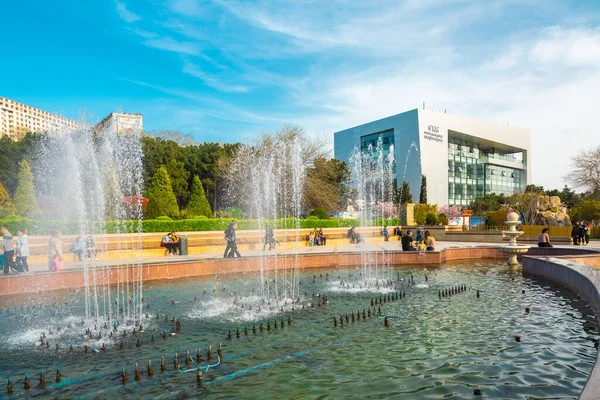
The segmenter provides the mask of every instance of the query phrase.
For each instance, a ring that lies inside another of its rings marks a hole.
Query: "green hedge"
[[[195,218],[180,220],[164,220],[160,219],[139,221],[129,220],[119,222],[111,221],[101,222],[82,228],[87,233],[103,232],[110,233],[117,233],[136,232],[140,222],[143,232],[168,232],[173,231],[177,232],[196,231],[224,231],[230,222],[230,218],[203,219]],[[32,235],[49,235],[54,228],[58,229],[64,234],[76,234],[80,232],[80,227],[78,221],[74,220],[49,221],[29,220],[23,217],[15,216],[8,216],[0,221],[0,225],[7,225],[14,235],[19,228],[27,228]],[[267,224],[276,229],[301,227],[299,228],[348,228],[353,226],[360,227],[362,222],[357,219],[329,219],[325,220],[285,218],[276,220],[263,220],[260,226],[264,227]],[[259,229],[259,220],[238,219],[238,230],[250,230]],[[376,226],[385,224],[389,226],[398,226],[398,219],[378,219],[374,221],[363,221],[365,226]]]

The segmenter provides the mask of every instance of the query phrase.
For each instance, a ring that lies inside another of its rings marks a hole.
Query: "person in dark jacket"
[[[232,258],[236,256],[241,258],[241,256],[237,248],[236,239],[236,234],[237,224],[235,220],[233,220],[228,227],[225,232],[225,238],[227,241],[227,245],[224,254],[224,258]]]
[[[402,238],[401,240],[402,244],[402,250],[405,251],[416,251],[416,249],[414,245],[414,241],[411,235],[412,235],[412,231],[409,230]]]

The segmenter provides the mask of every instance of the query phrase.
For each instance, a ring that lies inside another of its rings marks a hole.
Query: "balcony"
[[[477,164],[488,164],[507,167],[523,170],[527,169],[526,168],[526,162],[525,162],[514,157],[510,156],[501,155],[493,153],[483,154],[482,152],[481,158],[477,159]]]

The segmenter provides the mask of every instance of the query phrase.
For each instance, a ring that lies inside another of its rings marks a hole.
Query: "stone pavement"
[[[368,242],[357,244],[346,243],[312,247],[300,246],[297,248],[277,248],[269,251],[253,250],[240,251],[243,257],[253,257],[282,255],[289,256],[297,254],[330,254],[334,253],[392,251],[401,251],[400,242],[393,237],[390,242]],[[223,246],[223,250],[219,252],[193,254],[186,256],[144,256],[138,261],[144,264],[151,264],[200,260],[209,260],[222,259],[225,246]],[[119,260],[110,259],[109,260],[89,261],[80,262],[76,261],[66,260],[63,269],[78,269],[83,268],[87,263],[90,267],[95,268],[120,265]],[[500,245],[499,243],[469,242],[437,241],[436,247],[436,251],[452,248],[487,247],[494,247]],[[30,265],[30,273],[37,272],[47,271],[47,264],[42,264]],[[600,241],[590,241],[590,246],[580,248],[591,248],[600,250]],[[575,246],[563,245],[557,245],[558,248],[572,248]],[[121,265],[133,261],[124,259],[121,263]]]

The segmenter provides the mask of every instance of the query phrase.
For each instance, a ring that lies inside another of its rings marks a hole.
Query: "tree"
[[[329,216],[328,211],[322,208],[316,208],[309,214],[312,216],[314,216],[321,220],[328,219],[329,219]]]
[[[462,206],[457,205],[453,206],[445,205],[440,208],[439,211],[440,214],[444,214],[447,218],[448,219],[452,219],[452,220],[463,217],[462,216]]]
[[[525,193],[529,193],[539,195],[544,195],[545,193],[543,186],[539,186],[532,184],[528,184],[525,189]]]
[[[16,211],[15,207],[11,201],[7,191],[1,183],[0,185],[0,218],[4,218],[8,215],[15,215]]]
[[[24,159],[19,163],[18,184],[13,200],[18,215],[30,218],[36,215],[39,211],[39,207],[37,202],[33,184],[33,176],[28,162]]]
[[[175,217],[179,216],[179,211],[168,173],[165,167],[161,166],[156,172],[153,177],[147,192],[148,201],[147,210],[147,217],[151,219],[161,216]]]
[[[586,189],[592,192],[600,192],[600,161],[600,144],[595,148],[591,148],[587,150],[583,150],[579,152],[571,158],[571,172],[565,176],[565,179],[569,181],[573,186]]]
[[[422,175],[421,186],[419,202],[421,204],[427,204],[427,183],[426,176],[424,175]]]
[[[413,203],[413,200],[409,184],[404,180],[403,179],[400,191],[400,204]]]
[[[586,221],[600,221],[600,201],[592,200],[582,200],[573,210],[572,215],[578,219]]]
[[[414,208],[414,217],[415,221],[418,225],[422,225],[426,223],[426,219],[428,214],[435,214],[437,217],[438,211],[438,207],[434,204],[416,204]]]
[[[167,171],[170,179],[172,188],[176,198],[179,200],[178,204],[185,204],[188,200],[189,196],[188,187],[189,187],[188,180],[190,173],[185,167],[185,165],[183,161],[172,159],[166,166]]]
[[[338,210],[342,210],[346,208],[348,200],[352,200],[352,192],[349,186],[350,178],[350,172],[345,162],[334,159],[318,158],[314,160],[313,165],[306,169],[306,176],[304,182],[303,199],[305,208],[309,209],[318,208],[323,208],[330,211]]]
[[[191,193],[189,201],[186,210],[186,216],[190,217],[193,216],[201,216],[212,217],[212,211],[209,203],[206,197],[204,189],[202,183],[196,174],[193,179]]]
[[[536,202],[532,201],[537,195],[530,193],[521,194],[517,192],[508,198],[508,203],[523,219],[525,225],[534,225],[537,214]]]
[[[506,204],[506,198],[503,194],[497,195],[494,193],[478,197],[471,201],[468,207],[468,209],[472,210],[474,216],[484,216],[486,212],[491,211],[496,211],[501,205]]]

